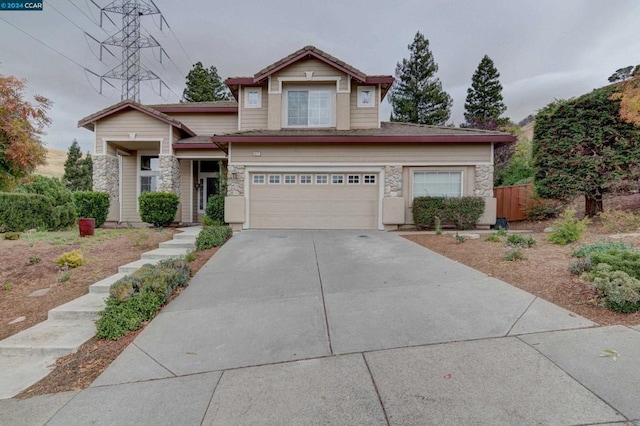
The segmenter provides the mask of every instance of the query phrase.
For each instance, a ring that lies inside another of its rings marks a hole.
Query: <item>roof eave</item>
[[[512,143],[516,141],[516,137],[509,135],[478,135],[474,136],[470,135],[457,136],[449,135],[434,136],[398,135],[364,135],[354,136],[322,135],[317,136],[303,135],[299,136],[289,135],[285,136],[267,135],[216,135],[212,137],[213,142],[227,143],[231,142],[236,143],[493,143]]]

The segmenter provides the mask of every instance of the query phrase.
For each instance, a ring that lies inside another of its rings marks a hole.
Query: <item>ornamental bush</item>
[[[139,203],[139,210],[142,221],[152,224],[156,227],[160,227],[170,225],[173,221],[176,215],[179,202],[179,198],[177,194],[168,192],[143,192],[138,199]]]
[[[67,228],[75,223],[77,216],[71,193],[59,179],[46,177],[38,175],[34,175],[30,181],[21,185],[15,192],[20,193],[39,194],[47,198],[53,208],[47,218],[47,230],[57,230]]]
[[[591,261],[593,265],[606,264],[610,266],[615,271],[622,271],[631,276],[637,279],[640,279],[640,253],[629,251],[616,249],[612,249],[604,253],[595,253],[591,254]]]
[[[484,212],[485,205],[482,197],[461,197],[457,198],[441,197],[416,197],[412,204],[413,221],[416,226],[420,228],[434,227],[437,216],[444,223],[454,224],[458,229],[470,229],[474,228],[477,222]]]
[[[213,247],[217,247],[223,244],[232,236],[233,232],[229,226],[210,226],[202,228],[196,240],[196,250],[204,250]]]
[[[549,237],[549,241],[555,244],[564,245],[580,240],[585,234],[589,220],[586,218],[579,220],[575,217],[575,210],[567,210],[561,214],[559,219],[554,222],[552,226],[553,230]]]
[[[37,194],[17,193],[0,193],[0,232],[13,231],[21,232],[25,230],[32,229],[46,230],[49,229],[50,219],[53,214],[53,208],[49,200],[45,196]]]
[[[221,194],[211,196],[208,200],[205,211],[207,217],[213,221],[222,224],[224,223],[224,206],[225,196]]]
[[[593,274],[593,286],[604,297],[606,306],[619,312],[628,313],[640,311],[640,280],[631,276],[623,271],[617,270],[606,264],[598,264]]]
[[[80,266],[84,264],[84,260],[82,252],[79,250],[74,250],[72,251],[63,253],[59,257],[55,259],[54,263],[59,267],[63,267],[67,266],[69,268],[75,268]]]
[[[74,204],[79,218],[94,218],[96,227],[101,226],[106,220],[108,213],[110,204],[109,193],[88,191],[79,191],[72,194]]]

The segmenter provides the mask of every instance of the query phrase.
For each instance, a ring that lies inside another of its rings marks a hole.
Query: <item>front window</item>
[[[462,194],[462,172],[442,171],[436,172],[414,172],[413,179],[413,197],[429,196],[433,197],[437,196],[446,197],[460,197]]]
[[[287,93],[287,126],[296,127],[328,127],[332,125],[332,92],[329,90],[289,90]]]
[[[140,186],[140,193],[157,191],[160,165],[159,165],[159,156],[150,156],[144,155],[140,157],[140,168],[139,172]]]

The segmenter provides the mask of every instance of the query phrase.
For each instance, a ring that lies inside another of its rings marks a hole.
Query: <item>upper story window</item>
[[[357,107],[362,108],[373,108],[376,106],[375,91],[375,86],[358,86],[357,91]]]
[[[245,88],[245,108],[261,108],[261,98],[262,92],[261,88]]]
[[[335,112],[334,91],[327,89],[318,89],[294,88],[285,90],[284,97],[285,102],[284,113],[284,118],[283,122],[286,127],[330,127],[335,126]]]

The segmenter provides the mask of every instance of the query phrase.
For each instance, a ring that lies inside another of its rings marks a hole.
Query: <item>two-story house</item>
[[[515,137],[504,133],[466,129],[383,122],[379,119],[381,103],[395,79],[388,75],[368,75],[312,46],[307,46],[263,69],[251,77],[228,78],[226,82],[236,101],[155,105],[144,105],[131,101],[124,101],[82,119],[79,125],[95,132],[94,163],[94,190],[109,192],[111,201],[108,222],[140,222],[136,198],[144,191],[172,191],[180,195],[180,205],[176,220],[185,223],[199,222],[204,212],[207,198],[221,189],[221,178],[226,178],[225,218],[235,231],[252,228],[323,229],[394,229],[413,222],[410,208],[413,197],[429,195],[453,197],[471,195],[484,197],[486,209],[479,225],[492,225],[496,218],[496,205],[493,196],[493,151],[496,144],[515,142]]]

